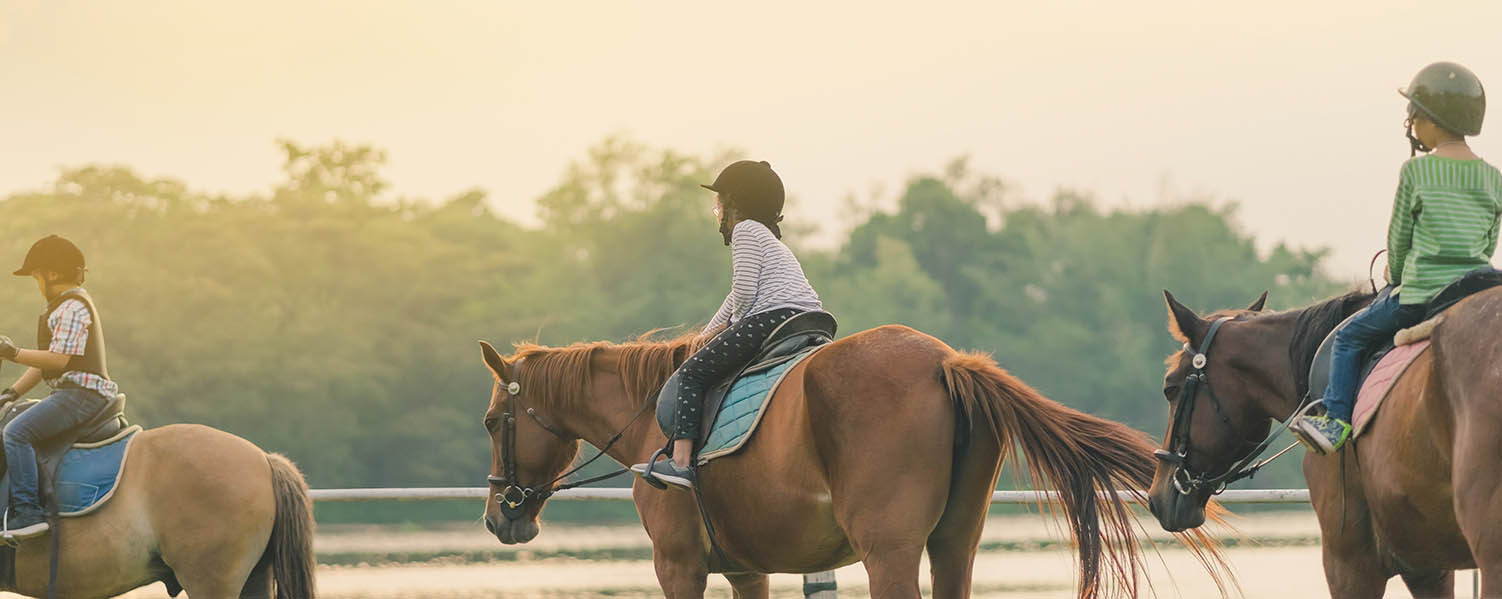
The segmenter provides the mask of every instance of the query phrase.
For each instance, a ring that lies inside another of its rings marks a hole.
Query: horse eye
[[[493,432],[498,422],[497,418],[491,417],[493,418],[486,418],[484,421],[484,425],[487,431]]]
[[[1164,388],[1164,395],[1166,399],[1170,401],[1174,400],[1178,393],[1179,388],[1176,386],[1173,386]]]

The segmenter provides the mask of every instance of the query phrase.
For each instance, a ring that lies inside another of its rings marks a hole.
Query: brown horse
[[[723,572],[739,598],[768,597],[767,572],[807,573],[863,562],[874,598],[918,598],[921,553],[929,551],[934,598],[968,597],[973,559],[1001,464],[1019,446],[1031,479],[1058,489],[1064,518],[1078,546],[1080,596],[1136,595],[1141,559],[1130,505],[1109,492],[1118,487],[1144,488],[1152,478],[1152,446],[1143,433],[1053,403],[996,366],[988,357],[957,352],[935,338],[903,326],[887,326],[839,340],[793,368],[771,401],[757,433],[739,453],[716,460],[701,470],[699,482],[721,553],[714,551],[691,492],[656,490],[638,479],[633,496],[654,550],[654,562],[661,587],[669,599],[703,596],[709,572]],[[688,336],[673,341],[612,344],[601,342],[558,348],[523,345],[507,359],[482,341],[483,359],[496,379],[484,421],[492,439],[492,492],[484,522],[502,543],[524,543],[536,537],[541,506],[585,439],[625,465],[642,461],[667,441],[651,420],[638,417],[666,379],[704,339]],[[1206,564],[1224,565],[1215,547],[1199,536],[1186,539]]]
[[[111,499],[91,514],[62,519],[58,597],[111,597],[153,582],[165,581],[170,589],[184,589],[192,599],[258,598],[307,599],[314,597],[311,502],[304,479],[296,467],[282,456],[265,452],[240,437],[199,425],[174,425],[137,432],[127,453],[123,471]],[[38,598],[47,592],[51,533],[24,541],[17,549],[15,586],[7,589]]]
[[[1416,597],[1453,597],[1453,570],[1480,566],[1482,596],[1502,597],[1502,500],[1502,470],[1497,467],[1502,451],[1502,368],[1502,346],[1493,327],[1502,317],[1502,289],[1478,294],[1451,308],[1433,333],[1431,349],[1408,368],[1362,436],[1332,456],[1305,455],[1304,470],[1323,536],[1323,560],[1330,593],[1337,598],[1382,597],[1388,578],[1400,575]],[[1170,330],[1187,348],[1169,359],[1164,389],[1172,413],[1197,405],[1182,432],[1172,423],[1165,439],[1186,438],[1183,467],[1167,461],[1160,464],[1150,495],[1151,509],[1165,529],[1180,532],[1203,522],[1202,506],[1218,486],[1192,484],[1203,473],[1224,472],[1268,436],[1272,419],[1287,419],[1307,391],[1309,365],[1320,342],[1339,322],[1371,301],[1370,294],[1355,293],[1297,311],[1263,314],[1260,299],[1250,310],[1221,312],[1206,320],[1167,295]],[[1227,317],[1199,369],[1208,377],[1189,398],[1179,393],[1195,368],[1195,347],[1200,351],[1214,320]]]

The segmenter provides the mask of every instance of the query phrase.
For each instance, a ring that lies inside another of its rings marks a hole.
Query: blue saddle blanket
[[[825,346],[815,346],[807,349],[795,357],[770,369],[741,378],[732,385],[723,401],[717,417],[700,453],[699,458],[701,462],[732,453],[739,449],[754,430],[766,405],[788,371]]]
[[[106,445],[92,448],[74,448],[64,455],[59,468],[56,487],[59,513],[64,516],[82,515],[109,497],[117,484],[128,448],[138,429],[122,436]]]

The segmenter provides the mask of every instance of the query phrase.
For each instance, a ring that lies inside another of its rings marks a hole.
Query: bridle
[[[610,479],[628,472],[626,467],[607,474],[561,484],[555,484],[582,470],[603,456],[652,405],[651,401],[646,401],[627,424],[599,449],[597,454],[540,486],[523,486],[518,478],[516,456],[516,413],[518,406],[537,424],[546,431],[565,442],[575,441],[578,437],[571,437],[547,422],[533,408],[522,405],[521,388],[519,382],[513,381],[504,385],[505,394],[499,422],[502,448],[502,476],[488,475],[487,480],[490,485],[503,485],[502,490],[493,496],[506,520],[517,520],[521,518],[528,501],[534,500],[542,502],[559,492]]]
[[[1256,461],[1289,425],[1294,418],[1287,419],[1277,432],[1270,434],[1249,453],[1235,462],[1223,472],[1214,476],[1195,472],[1189,467],[1187,453],[1190,446],[1190,430],[1199,387],[1203,384],[1219,419],[1227,429],[1234,431],[1229,418],[1225,415],[1221,401],[1211,385],[1206,372],[1209,352],[1221,326],[1233,317],[1221,317],[1212,323],[1199,349],[1195,349],[1186,341],[1185,350],[1192,352],[1191,365],[1193,369],[1185,379],[1172,413],[1172,432],[1167,449],[1159,449],[1154,452],[1156,458],[1175,467],[1172,477],[1174,488],[1182,495],[1189,496],[1210,488],[1212,495],[1219,495],[1231,483],[1254,476],[1257,471],[1292,449],[1297,443],[1292,444],[1266,460]]]

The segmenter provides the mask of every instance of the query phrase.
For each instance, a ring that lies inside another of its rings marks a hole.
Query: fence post
[[[804,575],[803,593],[806,599],[837,599],[836,573],[828,570],[827,572],[813,573]]]

